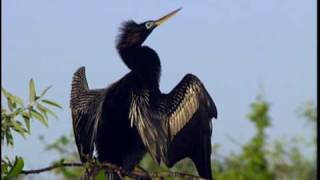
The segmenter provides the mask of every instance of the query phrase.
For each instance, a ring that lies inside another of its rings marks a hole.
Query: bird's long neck
[[[150,88],[159,88],[159,80],[161,71],[161,67],[160,60],[156,52],[152,49],[146,46],[136,45],[137,46],[130,46],[119,48],[118,47],[118,51],[122,59],[127,66],[131,69],[134,74],[136,74],[140,81],[143,86],[146,86]]]

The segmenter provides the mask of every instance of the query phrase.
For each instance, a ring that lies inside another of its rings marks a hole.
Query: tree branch
[[[66,167],[81,167],[84,165],[80,163],[59,163],[61,164],[56,164],[43,168],[31,170],[23,170],[19,173],[27,175],[30,174],[36,174],[48,171],[50,171],[57,168]]]
[[[162,179],[166,177],[180,177],[186,179],[206,180],[205,179],[198,176],[193,175],[184,173],[174,172],[169,171],[165,172],[146,172],[134,170],[132,171],[127,171],[118,166],[108,163],[104,163],[102,164],[94,164],[98,167],[107,171],[108,172],[114,172],[120,174],[118,175],[127,176],[132,178],[147,179],[154,178],[158,178]],[[53,170],[54,169],[65,167],[84,167],[85,165],[86,164],[78,163],[58,163],[60,164],[56,164],[43,168],[31,170],[23,170],[19,173],[27,175],[30,174],[36,174],[44,172]]]

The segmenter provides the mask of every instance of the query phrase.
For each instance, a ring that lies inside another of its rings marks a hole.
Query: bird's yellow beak
[[[179,11],[183,8],[179,8],[175,10],[166,15],[155,21],[155,25],[158,26],[160,25],[172,17]]]

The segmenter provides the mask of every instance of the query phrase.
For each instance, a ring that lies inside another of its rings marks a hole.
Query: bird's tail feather
[[[85,73],[85,67],[82,66],[74,73],[72,82],[71,97],[70,106],[71,108],[76,107],[79,101],[79,98],[83,92],[88,91],[89,89]]]
[[[197,148],[197,149],[194,153],[191,158],[194,162],[197,169],[199,175],[204,178],[211,180],[213,180],[211,169],[211,156],[210,158],[211,152],[211,142],[210,144],[211,139],[210,136],[206,135],[204,135],[204,137],[199,141],[202,141],[201,144],[203,144],[203,147]]]

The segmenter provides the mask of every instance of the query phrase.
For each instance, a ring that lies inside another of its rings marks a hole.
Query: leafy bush
[[[42,91],[38,96],[36,92],[34,81],[31,79],[29,83],[29,102],[25,105],[21,98],[9,92],[2,87],[1,90],[2,95],[6,98],[7,106],[1,106],[1,146],[5,145],[14,148],[14,142],[13,133],[16,133],[21,136],[25,138],[26,136],[31,134],[31,130],[30,126],[31,120],[37,120],[46,126],[48,126],[48,116],[50,115],[57,118],[56,114],[46,106],[61,108],[59,104],[53,101],[44,98],[45,95],[50,88],[48,87]],[[24,161],[22,157],[16,156],[14,163],[6,156],[1,160],[1,178],[6,179],[14,177],[19,175],[24,166]]]

